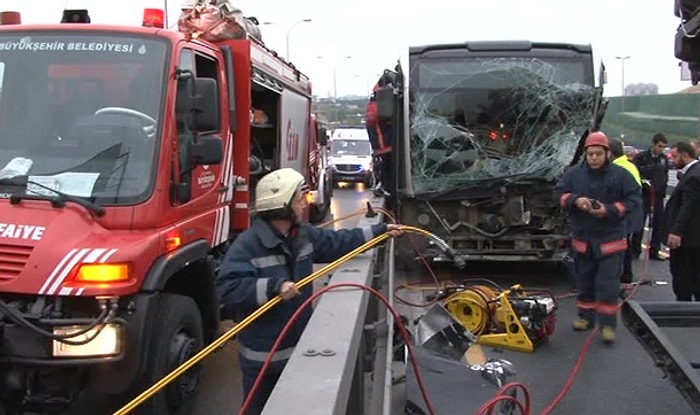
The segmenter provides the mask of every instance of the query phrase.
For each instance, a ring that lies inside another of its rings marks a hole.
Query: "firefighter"
[[[573,328],[578,331],[590,330],[597,321],[601,329],[602,340],[609,345],[615,341],[617,302],[623,265],[624,253],[627,248],[627,236],[626,215],[636,215],[642,204],[639,186],[626,170],[611,163],[608,155],[609,141],[603,132],[593,132],[587,136],[584,144],[585,162],[568,169],[557,185],[556,194],[562,208],[569,213],[571,231],[571,245],[574,252],[574,270],[578,292],[577,303],[579,319],[573,323]]]
[[[222,315],[239,321],[273,297],[280,295],[284,301],[257,319],[239,335],[239,358],[242,374],[244,396],[248,395],[259,372],[281,330],[298,307],[311,296],[313,290],[311,284],[299,289],[294,284],[313,272],[312,263],[330,263],[369,240],[387,231],[396,237],[402,233],[398,225],[378,224],[366,229],[336,230],[316,228],[300,221],[306,203],[304,194],[308,191],[301,174],[289,167],[272,172],[261,178],[256,187],[255,202],[256,215],[250,228],[235,239],[225,256],[216,279],[217,296],[222,308]],[[256,414],[261,412],[268,398],[311,315],[311,310],[307,309],[285,338],[281,346],[272,357],[272,363],[267,371],[247,413]]]
[[[375,172],[379,172],[379,182],[375,188],[375,192],[384,196],[393,196],[394,179],[393,168],[393,155],[391,141],[392,134],[390,122],[380,122],[378,118],[378,112],[376,98],[376,94],[379,89],[393,85],[395,74],[389,71],[385,71],[375,85],[367,105],[365,117],[365,124],[369,136],[375,162]],[[391,210],[391,206],[387,205],[387,208]]]

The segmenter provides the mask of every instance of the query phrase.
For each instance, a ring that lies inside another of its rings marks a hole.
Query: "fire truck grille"
[[[338,171],[351,172],[356,172],[360,170],[361,170],[362,166],[361,165],[349,164],[337,164],[336,167]]]
[[[32,252],[33,248],[23,246],[0,244],[0,281],[6,281],[16,278],[23,270]]]

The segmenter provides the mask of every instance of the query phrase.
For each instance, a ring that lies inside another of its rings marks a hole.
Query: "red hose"
[[[308,299],[304,301],[290,318],[281,331],[271,349],[254,383],[239,412],[239,415],[244,415],[252,401],[252,398],[259,387],[265,372],[271,363],[274,354],[280,346],[284,338],[290,330],[293,324],[299,317],[305,308],[309,307],[313,302],[317,298],[331,290],[344,287],[352,287],[361,289],[369,292],[382,302],[391,313],[396,324],[407,347],[410,360],[416,375],[416,380],[430,415],[437,415],[428,395],[417,363],[414,354],[410,338],[405,327],[401,322],[400,315],[384,296],[378,291],[370,287],[355,283],[340,283],[327,286],[312,294]]]
[[[528,388],[523,383],[515,382],[504,385],[496,394],[496,395],[482,405],[477,411],[477,415],[492,415],[493,411],[498,403],[502,401],[506,401],[514,403],[519,410],[519,415],[526,415],[530,414],[531,408],[531,402]],[[522,391],[525,403],[520,402],[516,397],[508,394],[509,391],[515,388],[519,389]]]

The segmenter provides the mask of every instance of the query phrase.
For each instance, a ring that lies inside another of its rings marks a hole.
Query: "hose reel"
[[[519,285],[514,285],[507,290],[499,290],[483,285],[470,285],[466,283],[455,287],[450,287],[440,294],[439,298],[446,309],[461,325],[477,337],[477,344],[511,349],[516,351],[533,352],[537,345],[547,340],[554,333],[556,318],[555,313],[557,306],[556,300],[552,294],[545,290],[533,290],[528,293]]]

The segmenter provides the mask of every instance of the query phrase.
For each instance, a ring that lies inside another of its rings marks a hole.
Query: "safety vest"
[[[640,186],[642,185],[641,176],[639,171],[637,167],[631,162],[629,160],[626,155],[623,155],[613,160],[613,163],[625,169],[633,176],[635,180]]]

